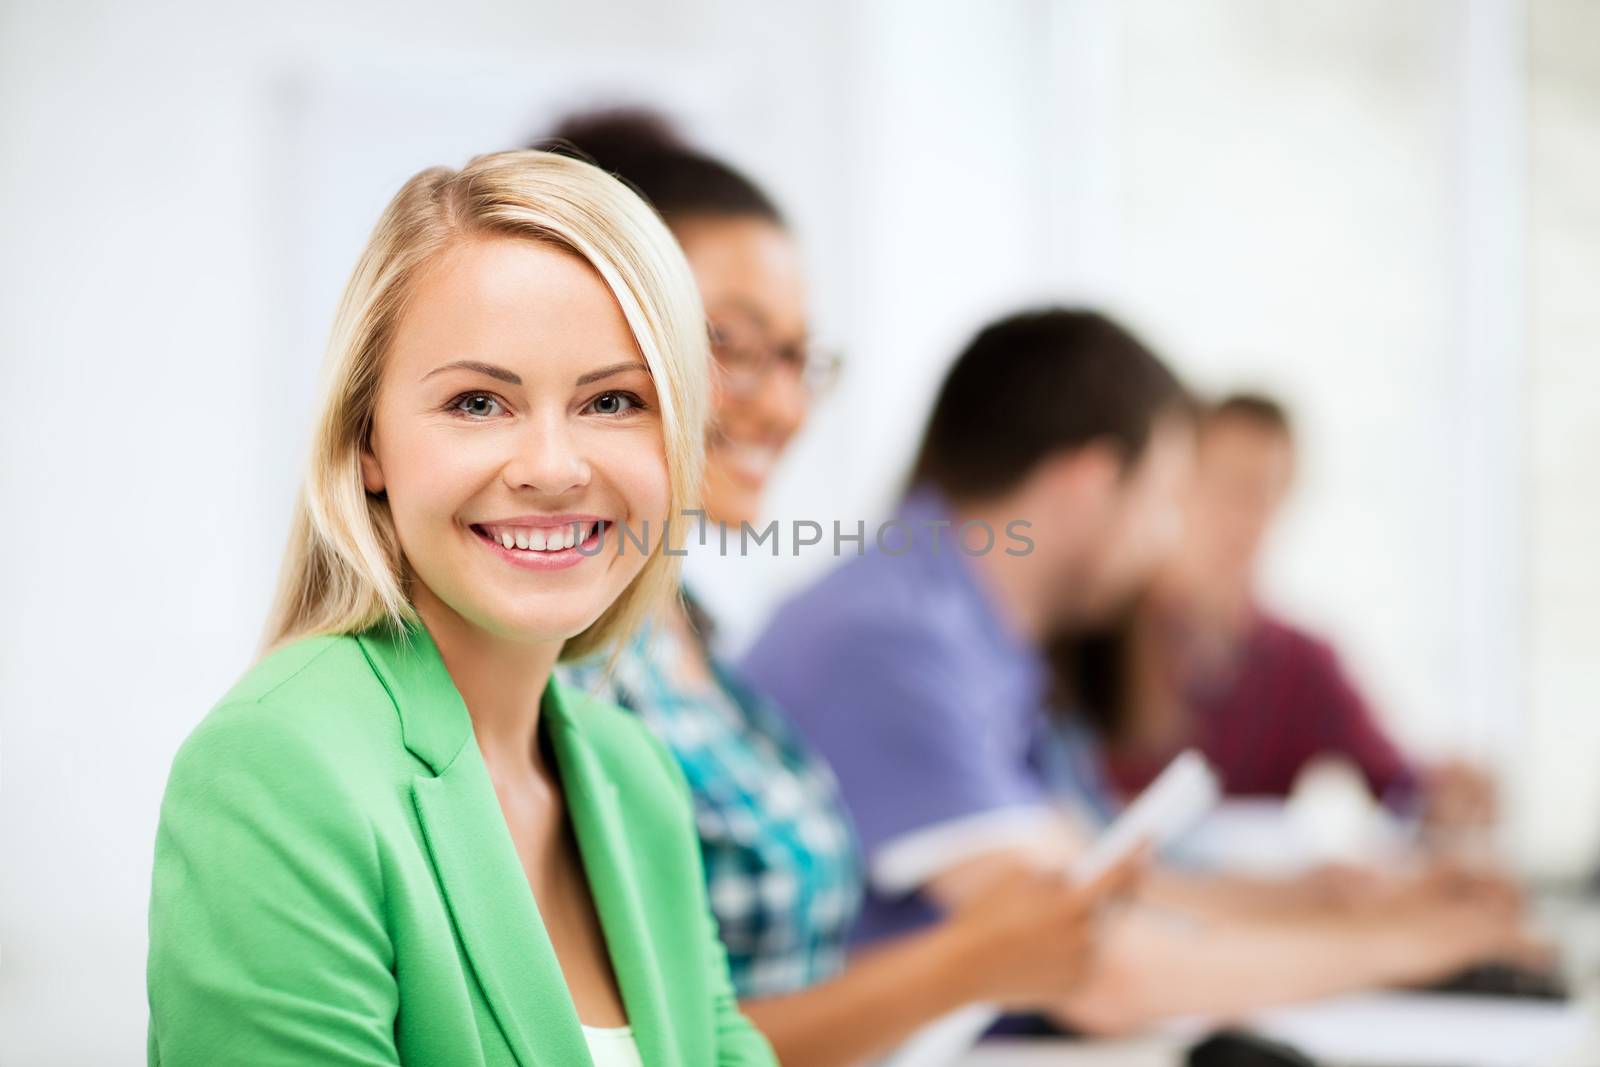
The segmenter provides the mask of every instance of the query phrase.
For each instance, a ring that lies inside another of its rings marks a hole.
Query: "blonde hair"
[[[407,591],[408,575],[386,498],[365,491],[359,458],[368,441],[385,354],[420,273],[450,245],[475,237],[515,237],[551,245],[582,258],[597,271],[616,299],[656,384],[670,484],[669,516],[681,516],[697,502],[707,407],[708,331],[696,284],[681,251],[660,217],[625,185],[590,164],[544,151],[511,151],[476,157],[462,169],[430,168],[411,178],[388,204],[350,278],[336,317],[326,358],[315,436],[265,637],[267,650],[302,636],[359,632],[385,620],[399,630],[418,621]],[[661,538],[636,578],[590,628],[566,642],[562,658],[577,658],[618,643],[677,589],[678,561]]]

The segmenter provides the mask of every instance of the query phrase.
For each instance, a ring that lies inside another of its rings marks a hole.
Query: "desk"
[[[1103,1041],[1043,1040],[986,1042],[960,1061],[960,1067],[1181,1067],[1189,1041],[1166,1037],[1146,1037],[1126,1040]]]
[[[1591,1003],[1564,1011],[1557,1007],[1513,1002],[1489,1008],[1466,1003],[1443,1005],[1411,997],[1370,995],[1299,1006],[1278,1019],[1264,1018],[1262,1030],[1310,1054],[1322,1067],[1597,1067],[1600,1063],[1600,1015]],[[959,1067],[1165,1067],[1182,1067],[1193,1037],[1154,1035],[1133,1039],[1111,1041],[1041,1040],[985,1043],[959,1061]]]
[[[1339,998],[1263,1014],[1262,1022],[1268,1033],[1305,1035],[1308,1040],[1327,1040],[1337,1047],[1351,1047],[1350,1035],[1373,1038],[1375,1046],[1348,1059],[1323,1058],[1324,1067],[1476,1067],[1481,1064],[1497,1067],[1600,1067],[1600,903],[1568,897],[1544,897],[1534,910],[1542,926],[1562,950],[1564,970],[1578,997],[1563,1017],[1539,1018],[1545,1006],[1537,1002],[1484,1000],[1474,1003],[1474,998],[1376,994]],[[958,1061],[961,1067],[1181,1067],[1194,1037],[1180,1034],[1155,1034],[1126,1040],[1028,1040],[986,1042]],[[1560,1046],[1531,1051],[1532,1044]]]
[[[1262,1016],[1262,1031],[1302,1049],[1325,1067],[1600,1067],[1600,1008],[1592,1000],[1566,1007],[1515,1001],[1473,1003],[1474,998],[1370,994],[1307,1004]],[[1026,1040],[986,1042],[960,1060],[959,1067],[1171,1067],[1181,1067],[1194,1036],[1159,1034],[1124,1040]]]

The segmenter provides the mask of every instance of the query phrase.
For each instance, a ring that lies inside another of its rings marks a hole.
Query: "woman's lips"
[[[716,459],[737,480],[753,488],[761,488],[772,475],[781,451],[775,447],[742,443],[724,438],[716,443]]]
[[[472,524],[471,530],[479,541],[507,563],[526,570],[547,571],[570,568],[598,554],[602,540],[610,524],[601,519],[551,526],[530,527],[495,524]]]

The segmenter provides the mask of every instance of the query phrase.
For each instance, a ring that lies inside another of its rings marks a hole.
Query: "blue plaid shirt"
[[[726,946],[734,989],[741,999],[793,992],[835,975],[843,966],[850,933],[861,903],[863,878],[854,836],[831,769],[806,748],[773,703],[748,686],[704,646],[688,647],[669,627],[647,627],[630,642],[609,674],[600,660],[560,668],[568,681],[637,713],[676,757],[692,791],[711,908]],[[705,656],[715,684],[696,683],[678,668],[690,655]]]

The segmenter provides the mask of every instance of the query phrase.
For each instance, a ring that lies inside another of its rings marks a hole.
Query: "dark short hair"
[[[685,143],[665,116],[645,108],[613,107],[572,114],[560,122],[548,137],[537,140],[529,147],[573,156],[592,163],[621,179],[653,206],[669,225],[690,217],[759,218],[783,227],[784,221],[776,205],[755,182],[730,165]]]
[[[1235,392],[1226,396],[1209,406],[1204,415],[1203,424],[1209,426],[1227,419],[1243,420],[1288,437],[1293,437],[1293,425],[1291,417],[1285,405],[1268,394],[1257,392]]]
[[[1050,308],[1013,314],[984,327],[957,357],[937,396],[913,471],[912,484],[931,484],[955,500],[988,499],[1014,489],[1043,460],[1052,454],[1101,441],[1112,446],[1127,465],[1139,460],[1159,419],[1171,413],[1191,413],[1187,392],[1172,371],[1137,337],[1107,316],[1093,310]]]

